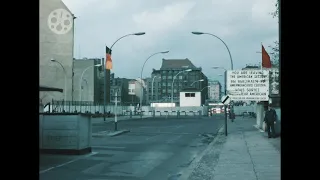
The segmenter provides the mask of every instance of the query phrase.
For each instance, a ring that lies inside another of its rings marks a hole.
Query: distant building
[[[101,92],[103,98],[103,91],[100,90],[104,88],[103,87],[100,82],[103,78],[103,66],[96,67],[96,65],[100,65],[102,63],[102,59],[94,58],[90,59],[75,59],[73,62],[73,94],[72,92],[73,97],[73,101],[88,101],[97,103],[99,102],[103,102],[101,98]],[[82,81],[80,81],[81,76],[83,73]],[[80,95],[80,90],[82,91],[81,94],[81,98]]]
[[[194,66],[190,60],[186,58],[187,59],[162,59],[162,65],[159,71],[154,70],[152,76],[156,75],[161,76],[160,83],[161,86],[154,86],[154,92],[158,92],[158,99],[154,99],[160,102],[171,102],[171,92],[173,89],[173,102],[179,103],[180,95],[180,91],[186,88],[194,88],[200,91],[201,89],[201,103],[204,103],[208,93],[208,88],[203,88],[208,86],[208,79],[202,72],[202,68]],[[187,69],[192,69],[192,72],[180,72]],[[176,76],[175,81],[172,88],[172,83],[174,76]],[[202,79],[205,81],[198,81]],[[178,72],[179,74],[177,77]]]
[[[110,102],[113,103],[115,102],[115,95],[116,91],[118,93],[117,96],[118,103],[125,104],[129,104],[127,103],[131,102],[131,99],[129,95],[129,83],[130,79],[122,78],[117,77],[116,79],[114,73],[111,73],[110,76]]]
[[[221,100],[222,88],[220,82],[216,80],[212,81],[209,81],[208,83],[210,87],[209,88],[209,99],[215,101],[219,101]]]
[[[45,86],[63,89],[63,93],[57,92],[40,92],[39,96],[43,104],[50,103],[52,99],[56,100],[60,100],[65,99],[65,92],[67,96],[67,100],[72,100],[72,76],[74,40],[74,21],[75,17],[65,4],[60,0],[40,0],[39,15],[39,26],[40,24],[39,33],[39,82],[40,86]],[[63,9],[66,13],[63,14],[62,18],[64,22],[69,23],[69,25],[59,31],[56,28],[59,23],[54,24],[50,24],[51,20],[55,18],[54,16],[55,10],[59,10]],[[57,62],[52,62],[51,59],[53,59]],[[65,76],[67,81],[65,83]],[[66,83],[66,89],[64,88]]]

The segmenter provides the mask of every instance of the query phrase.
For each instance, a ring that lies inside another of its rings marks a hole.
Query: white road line
[[[122,147],[108,146],[90,146],[93,148],[99,148],[112,149],[123,149],[127,147]]]
[[[166,142],[166,143],[170,143],[174,142],[179,139],[182,135],[180,135],[176,137],[167,141]]]
[[[145,139],[146,141],[154,138],[160,136],[158,135],[154,135],[156,136],[152,136]]]
[[[98,153],[99,152],[93,152],[89,154],[75,159],[69,161],[56,166],[51,167],[47,169],[40,171],[39,174],[41,174],[49,171],[56,168],[64,166],[71,163],[79,160],[85,158],[89,157]]]

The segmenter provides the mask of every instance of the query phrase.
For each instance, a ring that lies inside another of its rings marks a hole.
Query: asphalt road
[[[135,120],[119,121],[118,125],[119,129],[129,129],[131,132],[115,137],[102,137],[92,138],[93,152],[91,155],[76,157],[65,156],[65,162],[62,160],[55,164],[51,169],[40,172],[40,180],[53,180],[57,179],[62,180],[138,180],[178,180],[184,170],[207,146],[213,139],[213,138],[223,124],[223,114],[211,117],[207,117],[200,119],[159,119],[149,119]],[[115,128],[112,122],[107,124],[95,124],[93,127],[93,132],[102,131]],[[40,161],[40,166],[47,163],[45,159],[49,161],[58,161],[59,158],[48,158],[44,156]]]

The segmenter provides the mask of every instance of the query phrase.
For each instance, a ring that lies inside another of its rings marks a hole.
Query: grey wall
[[[40,49],[39,76],[40,74],[39,83],[41,85],[53,87],[60,88],[64,89],[65,80],[64,71],[58,63],[50,62],[51,58],[53,58],[60,62],[64,67],[67,73],[67,100],[71,100],[72,84],[72,72],[73,50],[74,40],[73,25],[71,30],[65,34],[60,35],[53,32],[49,29],[48,23],[48,17],[51,12],[56,9],[63,8],[71,13],[65,5],[61,0],[40,0],[40,20],[39,37]],[[59,100],[64,99],[64,93],[52,92],[41,92],[39,95],[42,100],[43,104],[51,101],[51,99]]]
[[[73,88],[74,86],[73,99],[75,101],[79,101],[80,99],[80,82],[81,74],[83,73],[86,68],[90,67],[91,68],[87,69],[83,75],[82,86],[83,86],[82,95],[82,101],[95,101],[99,100],[100,93],[99,88],[99,78],[103,78],[99,72],[100,68],[102,70],[103,67],[93,67],[93,66],[101,63],[101,59],[82,59],[80,60],[74,60],[74,65]],[[84,80],[85,78],[86,82]]]

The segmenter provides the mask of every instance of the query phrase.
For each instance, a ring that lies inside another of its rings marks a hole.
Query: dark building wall
[[[160,100],[167,102],[171,102],[171,90],[173,89],[173,102],[179,102],[180,91],[187,88],[194,88],[198,90],[202,90],[202,88],[208,86],[208,80],[206,76],[202,73],[202,69],[194,66],[189,59],[181,59],[167,60],[163,59],[162,66],[159,71],[161,78],[160,82],[161,84],[160,96]],[[209,92],[206,87],[202,92],[202,105],[205,101],[206,95]],[[192,69],[192,72],[185,72],[179,73],[187,69]],[[173,77],[174,81],[173,88],[172,87]],[[202,82],[198,80],[204,79],[205,80]]]

